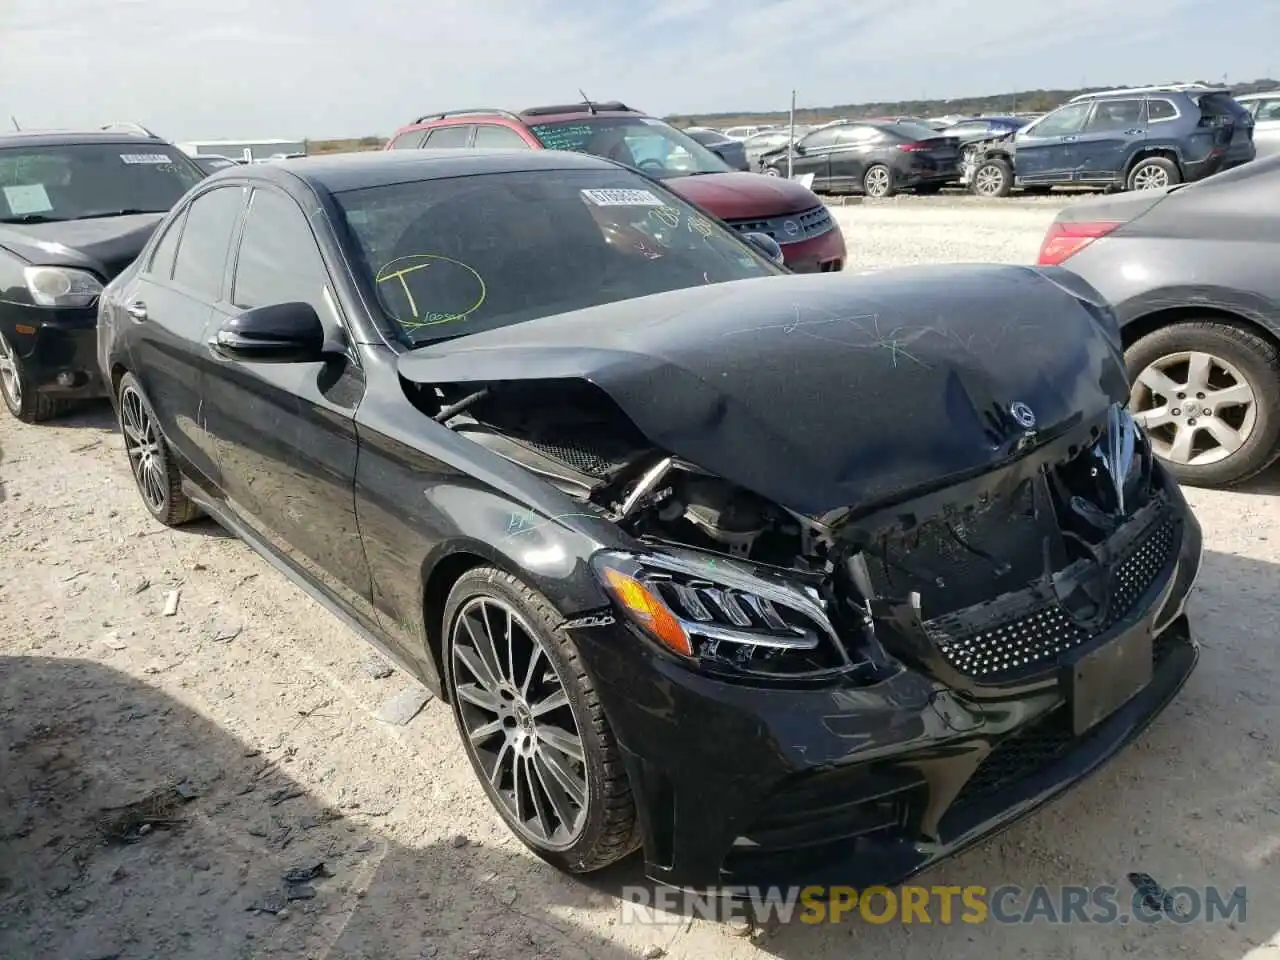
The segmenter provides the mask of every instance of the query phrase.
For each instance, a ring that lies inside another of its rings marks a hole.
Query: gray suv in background
[[[1235,98],[1254,118],[1254,142],[1258,157],[1270,156],[1280,154],[1280,88],[1268,92],[1240,95]]]
[[[1223,88],[1194,83],[1113,90],[1081,95],[1014,133],[965,145],[960,180],[980,196],[1006,196],[1014,186],[1043,189],[1066,184],[1093,185],[1132,190],[1161,188],[1196,180],[1254,159],[1253,116]]]

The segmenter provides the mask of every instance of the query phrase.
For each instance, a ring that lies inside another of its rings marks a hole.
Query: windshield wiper
[[[96,212],[83,215],[74,219],[83,220],[105,218],[120,216],[149,214],[164,213],[164,210],[158,210],[135,208],[124,208],[115,210]]]
[[[65,222],[65,218],[55,217],[51,217],[41,214],[27,214],[19,216],[6,218],[0,218],[0,223],[13,224],[33,224],[57,222]]]

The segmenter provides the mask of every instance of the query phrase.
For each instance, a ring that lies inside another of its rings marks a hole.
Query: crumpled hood
[[[162,213],[146,214],[38,224],[0,224],[0,245],[35,265],[62,266],[90,270],[106,281],[111,280],[136,258],[163,217]]]
[[[822,203],[812,191],[795,181],[753,173],[734,172],[674,177],[664,180],[664,185],[686,199],[710,212],[722,220],[771,217],[791,214],[813,209]]]
[[[994,466],[1010,458],[1028,430],[1011,413],[1032,413],[1039,436],[1052,437],[1126,399],[1128,391],[1115,318],[1091,286],[1063,269],[1008,266],[929,266],[892,269],[862,275],[832,274],[755,279],[682,290],[536,320],[407,352],[399,360],[399,373],[410,382],[434,384],[581,379],[601,387],[654,444],[799,513],[816,516],[835,510],[870,506]]]

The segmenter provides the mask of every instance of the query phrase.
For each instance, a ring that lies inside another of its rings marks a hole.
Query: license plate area
[[[1083,655],[1064,667],[1063,683],[1075,734],[1082,734],[1115,712],[1149,684],[1152,678],[1152,636],[1144,629],[1111,641]]]

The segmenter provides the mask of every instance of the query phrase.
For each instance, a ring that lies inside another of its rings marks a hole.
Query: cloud
[[[0,5],[0,85],[6,107],[29,125],[78,125],[133,117],[173,137],[355,135],[388,132],[418,113],[458,106],[523,106],[576,99],[579,87],[598,99],[618,98],[655,113],[784,108],[795,86],[802,104],[821,105],[926,96],[937,97],[1190,77],[1253,79],[1271,66],[1272,40],[1280,31],[1274,0],[1167,0],[1154,22],[1147,7],[1097,0],[1034,5],[1018,0],[739,0],[656,0],[639,6],[587,0],[426,0],[363,0],[357,3],[321,4],[308,0],[116,0],[4,0]],[[1229,31],[1228,42],[1204,42],[1206,28]]]

